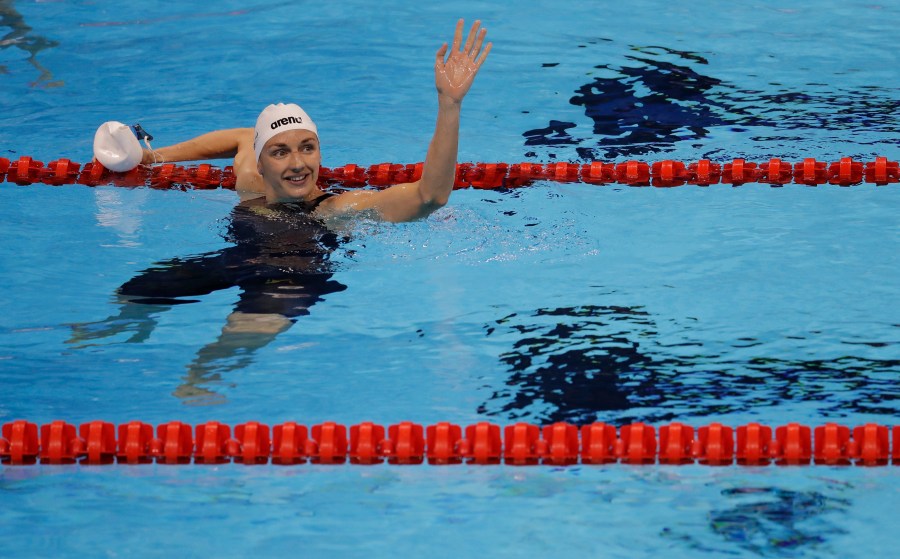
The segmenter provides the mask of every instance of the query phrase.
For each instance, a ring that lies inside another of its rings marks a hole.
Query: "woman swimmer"
[[[197,302],[196,297],[232,287],[240,288],[238,299],[217,340],[201,348],[175,394],[188,400],[210,402],[218,398],[206,385],[217,381],[221,373],[245,366],[255,351],[266,345],[326,296],[347,288],[333,278],[329,255],[341,245],[341,239],[323,223],[331,218],[350,217],[361,212],[390,221],[407,221],[424,217],[448,202],[455,178],[461,103],[492,46],[482,44],[486,33],[476,21],[463,45],[463,20],[458,21],[451,49],[445,43],[436,54],[435,76],[439,105],[436,129],[425,159],[421,180],[378,191],[359,190],[330,195],[317,187],[321,157],[316,126],[301,108],[292,104],[269,105],[259,116],[256,127],[215,131],[173,146],[142,150],[133,132],[120,123],[104,123],[95,137],[95,157],[109,168],[122,172],[139,164],[233,157],[238,190],[244,200],[234,208],[227,230],[228,245],[215,252],[171,258],[137,274],[118,289],[120,312],[99,322],[73,325],[72,343],[79,344],[129,331],[131,343],[143,341],[154,329],[159,313],[178,304]]]
[[[315,203],[326,195],[317,185],[321,156],[316,126],[299,106],[291,104],[269,105],[259,116],[255,129],[243,128],[215,131],[182,143],[152,151],[144,150],[142,163],[189,161],[233,157],[237,190],[264,194],[268,203],[289,202]],[[472,25],[465,43],[461,42],[465,23],[459,19],[451,48],[446,43],[436,52],[435,81],[438,94],[438,114],[435,132],[426,156],[421,179],[413,183],[399,184],[381,191],[359,190],[346,192],[321,200],[315,212],[321,218],[338,217],[362,211],[393,222],[409,221],[425,217],[446,203],[452,191],[456,170],[461,103],[492,47],[491,43],[483,44],[486,33],[479,20]]]

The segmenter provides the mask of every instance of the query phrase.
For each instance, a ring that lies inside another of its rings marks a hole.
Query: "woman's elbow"
[[[443,194],[432,197],[425,205],[430,208],[430,211],[434,211],[443,207],[449,202],[449,194]]]
[[[452,185],[448,188],[443,185],[436,187],[426,184],[419,183],[418,187],[420,200],[423,208],[429,208],[429,213],[446,205],[449,201],[452,190]]]

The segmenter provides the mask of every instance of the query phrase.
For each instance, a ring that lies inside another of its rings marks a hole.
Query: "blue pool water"
[[[166,421],[361,422],[589,422],[788,423],[895,424],[898,415],[899,201],[896,187],[766,186],[653,189],[540,183],[511,192],[457,191],[448,206],[425,221],[405,225],[359,224],[333,258],[342,291],[327,294],[289,329],[252,352],[246,347],[226,357],[216,341],[239,296],[237,287],[143,316],[123,315],[114,290],[158,261],[222,250],[234,192],[1,185],[0,256],[0,421]],[[898,57],[892,32],[900,11],[894,4],[758,2],[748,6],[657,2],[602,6],[568,3],[422,5],[397,1],[369,3],[73,3],[0,1],[0,157],[89,160],[94,129],[104,120],[140,121],[164,146],[216,128],[249,126],[268,102],[298,101],[318,122],[326,166],[421,161],[434,128],[433,54],[459,17],[483,19],[495,48],[464,104],[460,161],[715,160],[897,158]],[[187,556],[307,553],[312,556],[625,556],[842,557],[887,556],[900,545],[891,514],[900,489],[896,468],[533,467],[260,466],[0,467],[0,531],[7,556]]]

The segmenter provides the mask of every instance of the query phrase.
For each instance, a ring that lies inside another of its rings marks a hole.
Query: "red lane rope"
[[[232,427],[213,421],[193,426],[177,421],[154,426],[138,421],[117,425],[97,420],[76,426],[59,420],[40,426],[20,419],[2,426],[0,461],[7,465],[50,464],[180,464],[269,463],[287,465],[307,463],[332,464],[424,464],[530,465],[625,464],[779,465],[883,466],[889,464],[900,465],[900,425],[891,428],[871,422],[853,429],[832,422],[813,428],[794,422],[774,428],[754,422],[734,428],[716,422],[696,428],[676,421],[658,428],[639,422],[619,427],[599,422],[580,427],[562,422],[541,427],[521,422],[503,427],[483,421],[464,428],[444,421],[427,427],[407,421],[386,427],[366,421],[349,427],[329,421],[308,427],[291,421],[271,427],[254,421]]]
[[[726,163],[716,163],[706,159],[691,163],[669,160],[650,163],[638,161],[611,163],[597,161],[586,164],[560,163],[462,163],[457,165],[455,188],[495,189],[526,186],[536,181],[582,183],[594,185],[621,184],[631,186],[675,187],[687,184],[705,186],[722,183],[737,186],[750,183],[763,183],[777,186],[793,183],[813,186],[823,184],[850,186],[865,183],[884,185],[900,182],[898,163],[879,156],[868,162],[861,162],[846,157],[831,163],[808,158],[794,164],[775,158],[759,163],[736,159]],[[231,166],[220,168],[211,165],[179,166],[171,163],[150,167],[142,165],[127,173],[113,173],[94,161],[83,166],[66,159],[59,159],[46,164],[25,155],[14,161],[0,157],[0,181],[23,185],[42,183],[53,185],[80,184],[91,186],[106,184],[121,186],[148,186],[156,188],[234,189],[235,177]],[[380,188],[417,180],[421,177],[423,164],[383,163],[366,167],[350,164],[340,167],[320,169],[319,185],[352,188],[369,186]]]

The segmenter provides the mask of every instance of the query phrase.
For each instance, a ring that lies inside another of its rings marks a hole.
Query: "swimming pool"
[[[0,421],[171,421],[380,423],[587,422],[788,423],[897,423],[898,200],[896,187],[766,186],[654,189],[543,183],[512,191],[457,191],[447,207],[427,221],[403,225],[362,224],[334,257],[343,291],[330,294],[264,348],[201,363],[204,348],[215,342],[239,294],[224,290],[148,318],[117,321],[116,288],[159,260],[221,250],[233,192],[9,185],[0,188],[5,213],[0,278],[9,295],[0,302]],[[731,160],[899,157],[895,136],[897,56],[889,32],[898,10],[893,6],[756,3],[751,9],[644,2],[620,7],[536,2],[516,7],[465,3],[450,8],[382,2],[376,13],[364,3],[305,6],[279,3],[75,4],[8,2],[32,29],[0,50],[4,108],[0,124],[0,157],[88,159],[93,131],[104,120],[140,121],[164,145],[208,129],[249,125],[265,103],[299,101],[319,123],[326,165],[421,161],[434,121],[430,58],[459,16],[483,19],[496,46],[464,107],[460,161]],[[888,513],[898,491],[896,468],[745,468],[593,466],[566,467],[307,466],[0,467],[4,545],[10,556],[127,554],[145,556],[307,552],[312,555],[581,555],[884,556],[899,543]],[[304,35],[296,55],[282,54],[299,28]],[[92,338],[104,322],[123,327]]]

